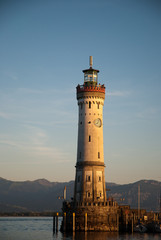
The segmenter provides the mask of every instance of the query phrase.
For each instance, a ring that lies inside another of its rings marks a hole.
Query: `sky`
[[[93,56],[93,67],[100,70],[99,76],[99,82],[106,85],[106,97],[104,107],[104,147],[105,175],[106,181],[121,184],[125,184],[145,179],[153,179],[161,182],[161,0],[155,0],[55,0],[0,0],[0,7],[0,177],[11,180],[18,181],[34,180],[44,178],[52,182],[56,181],[61,182],[74,180],[77,148],[78,118],[78,109],[76,97],[76,86],[83,83],[83,75],[82,70],[89,68],[89,56]]]

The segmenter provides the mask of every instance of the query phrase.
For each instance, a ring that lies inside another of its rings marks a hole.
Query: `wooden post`
[[[85,213],[85,233],[87,230],[87,213]]]
[[[75,213],[73,211],[73,233],[75,230]]]
[[[85,232],[84,236],[84,240],[88,240],[88,235],[87,234],[89,233]]]
[[[65,185],[64,192],[64,199],[66,202],[66,187]]]
[[[73,240],[77,239],[75,237],[75,231],[74,231],[72,236],[72,240]]]
[[[135,223],[136,217],[134,212],[133,214],[133,215],[134,225]]]
[[[59,213],[57,211],[56,218],[56,232],[58,232],[58,219]]]
[[[126,212],[126,232],[128,229],[128,214]]]
[[[66,212],[64,212],[63,221],[63,231],[66,232]]]
[[[119,233],[119,214],[117,212],[117,230]]]
[[[156,214],[154,212],[154,215],[153,220],[156,221]]]
[[[133,233],[134,221],[134,216],[132,212],[132,233]]]
[[[53,232],[55,232],[55,216],[53,216]]]

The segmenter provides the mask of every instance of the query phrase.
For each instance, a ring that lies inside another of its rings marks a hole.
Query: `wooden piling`
[[[66,232],[66,212],[64,212],[63,221],[63,231]]]
[[[87,213],[85,213],[85,233],[87,230]]]
[[[134,223],[135,225],[136,217],[135,212],[134,214],[133,212],[133,217]]]
[[[126,212],[126,232],[128,229],[128,214]]]
[[[56,232],[58,232],[58,219],[59,213],[57,211],[56,218]]]
[[[75,230],[75,213],[73,211],[73,233]]]
[[[77,239],[75,237],[75,232],[73,232],[72,239],[73,240]]]
[[[117,212],[117,230],[119,233],[119,214]]]
[[[55,232],[55,216],[53,216],[53,232]]]
[[[134,222],[134,216],[132,212],[132,217],[131,230],[133,234]]]
[[[153,217],[154,223],[156,220],[156,215],[155,212]]]

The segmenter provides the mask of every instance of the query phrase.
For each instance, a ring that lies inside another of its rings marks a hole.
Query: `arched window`
[[[98,181],[101,182],[101,177],[100,175]]]
[[[91,108],[91,101],[89,101],[89,108]]]
[[[91,177],[87,175],[86,178],[86,182],[90,182],[91,181]]]
[[[91,135],[89,135],[89,142],[91,142]]]

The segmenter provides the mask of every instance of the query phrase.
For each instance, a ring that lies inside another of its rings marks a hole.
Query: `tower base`
[[[112,232],[118,232],[119,230],[119,221],[118,206],[116,202],[112,201],[108,201],[104,202],[81,202],[77,203],[71,202],[64,202],[63,205],[63,218],[61,230],[65,232],[74,231],[91,231]]]

